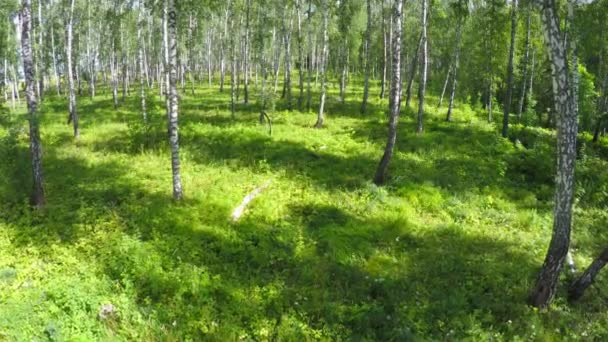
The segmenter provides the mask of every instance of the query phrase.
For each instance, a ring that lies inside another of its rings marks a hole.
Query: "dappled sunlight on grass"
[[[372,99],[367,116],[359,114],[359,95],[349,93],[343,106],[334,87],[330,90],[325,128],[312,129],[316,113],[288,112],[282,100],[268,113],[274,123],[272,135],[258,121],[260,107],[239,104],[234,120],[229,113],[229,93],[205,86],[181,95],[180,138],[185,201],[171,201],[171,174],[164,107],[156,91],[149,95],[150,123],[143,125],[136,97],[130,97],[114,112],[110,94],[80,101],[82,136],[76,143],[66,122],[66,100],[49,96],[44,104],[42,126],[47,205],[40,213],[26,207],[29,176],[26,123],[21,113],[0,112],[0,276],[0,338],[26,340],[39,338],[105,340],[407,340],[574,339],[591,328],[599,339],[608,335],[604,300],[569,306],[559,301],[550,312],[535,312],[523,303],[531,280],[541,263],[551,231],[553,176],[553,136],[550,131],[513,126],[511,139],[499,138],[494,125],[486,123],[484,114],[462,104],[454,112],[454,122],[444,122],[444,110],[435,108],[436,97],[430,97],[424,135],[414,133],[413,109],[404,109],[388,185],[379,188],[370,182],[386,139],[386,100]],[[576,261],[585,265],[600,246],[608,196],[602,187],[608,177],[604,146],[586,145],[579,154],[580,161],[574,240]],[[231,222],[230,213],[249,192],[270,180],[270,186],[252,202],[239,222]],[[96,318],[101,304],[112,303],[119,313],[109,321]],[[598,289],[606,285],[605,279],[598,279]]]

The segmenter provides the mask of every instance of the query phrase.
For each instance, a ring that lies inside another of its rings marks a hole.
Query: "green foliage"
[[[336,86],[329,88],[326,128],[312,130],[315,114],[268,110],[274,124],[272,137],[258,124],[259,105],[239,105],[234,121],[229,112],[229,94],[208,87],[196,88],[196,96],[180,94],[180,139],[185,200],[181,203],[171,201],[169,154],[163,102],[152,91],[148,99],[149,123],[143,125],[137,96],[130,97],[114,112],[110,95],[102,92],[95,100],[80,99],[82,138],[76,143],[64,122],[65,100],[48,95],[43,106],[42,126],[47,205],[41,212],[30,211],[24,189],[30,188],[25,110],[0,114],[0,245],[0,340],[270,340],[293,341],[342,340],[497,340],[604,339],[608,333],[605,305],[590,298],[575,306],[559,300],[550,312],[537,312],[524,304],[525,294],[543,256],[550,233],[554,135],[550,130],[513,126],[511,139],[500,138],[479,107],[457,103],[452,124],[444,122],[444,111],[428,105],[425,134],[414,134],[414,118],[403,114],[389,184],[380,188],[369,182],[386,139],[386,101],[370,97],[370,115],[361,117],[357,99],[339,104]],[[605,220],[606,193],[605,146],[589,146],[589,136],[583,134],[578,172],[575,257],[582,266],[596,253]],[[240,221],[232,222],[229,216],[245,195],[271,178],[272,184],[249,205]],[[105,318],[99,318],[101,308],[110,303],[116,310]],[[283,100],[277,99],[277,108],[284,108]],[[352,87],[360,87],[360,80],[353,80]],[[375,82],[371,93],[379,92]],[[438,101],[431,95],[429,105]]]

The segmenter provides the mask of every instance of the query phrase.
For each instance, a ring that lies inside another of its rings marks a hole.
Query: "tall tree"
[[[388,166],[392,157],[396,141],[398,121],[400,113],[401,97],[401,45],[402,23],[402,16],[403,0],[394,0],[393,9],[393,31],[394,29],[392,44],[392,65],[393,69],[392,76],[392,86],[390,90],[389,109],[390,113],[388,129],[388,137],[386,146],[384,152],[377,169],[374,178],[374,183],[380,185],[386,181]]]
[[[171,150],[171,159],[173,188],[173,198],[176,200],[181,200],[183,196],[180,171],[179,145],[178,122],[178,104],[177,81],[177,12],[175,4],[175,0],[164,0],[167,13],[167,25],[168,59],[168,64],[166,68],[168,75],[169,84],[168,91],[169,104],[168,108],[169,128],[169,139]]]
[[[517,25],[517,0],[512,0],[511,23],[511,33],[509,55],[508,59],[507,76],[507,86],[505,99],[503,111],[503,115],[502,136],[506,138],[508,136],[508,132],[509,116],[511,104],[513,87],[513,65],[515,45],[515,41]]]
[[[367,24],[365,36],[364,49],[365,54],[364,57],[365,71],[364,82],[363,97],[361,111],[362,114],[366,114],[369,94],[369,80],[372,62],[370,60],[371,41],[372,21],[372,11],[371,0],[367,0]]]
[[[525,41],[524,54],[522,64],[522,87],[520,97],[519,106],[517,114],[518,121],[521,121],[522,114],[524,110],[524,105],[526,101],[526,95],[528,94],[527,87],[528,81],[527,77],[528,71],[528,64],[530,52],[530,46],[531,24],[531,10],[529,5],[527,9],[526,30],[526,37]]]
[[[555,103],[555,115],[557,131],[557,169],[553,232],[544,263],[529,297],[529,304],[540,308],[548,306],[555,295],[560,274],[569,249],[572,217],[572,211],[574,191],[574,174],[576,155],[577,119],[571,98],[570,75],[566,49],[560,27],[560,22],[556,7],[555,0],[543,0],[540,4],[545,44],[549,54],[553,81],[553,96]]]
[[[455,95],[457,87],[457,70],[458,72],[460,54],[463,19],[465,14],[465,10],[463,0],[459,0],[456,6],[457,22],[456,37],[454,53],[454,57],[452,67],[452,87],[450,96],[450,100],[448,110],[446,117],[446,121],[451,121],[452,117],[452,112],[454,104]]]
[[[33,56],[31,36],[32,28],[32,9],[31,0],[22,0],[22,6],[20,15],[21,29],[21,50],[26,87],[25,92],[29,117],[29,127],[30,151],[32,162],[33,190],[31,194],[31,204],[36,208],[43,207],[45,200],[43,185],[42,154],[42,146],[40,136],[36,94],[35,88],[36,78]]]
[[[79,126],[79,119],[76,106],[76,99],[74,79],[73,47],[73,23],[75,0],[66,0],[68,3],[68,12],[65,26],[66,36],[66,45],[65,49],[66,55],[66,59],[67,79],[69,95],[69,113],[68,122],[73,124],[74,137],[78,139],[80,135]]]
[[[324,120],[324,108],[326,96],[326,72],[328,61],[329,54],[328,51],[328,14],[329,10],[328,5],[328,0],[322,0],[323,21],[322,28],[323,41],[321,66],[321,89],[319,110],[318,112],[317,121],[314,126],[316,128],[321,128],[323,124]]]
[[[422,33],[421,37],[422,41],[422,45],[421,52],[422,56],[420,66],[420,79],[418,95],[418,112],[417,133],[423,133],[424,115],[424,109],[426,86],[427,79],[428,57],[427,29],[428,21],[427,17],[428,7],[428,0],[422,0],[422,12],[421,19]]]
[[[146,103],[145,71],[144,58],[144,53],[142,33],[144,20],[144,5],[143,0],[139,0],[139,9],[137,27],[138,56],[138,61],[140,84],[140,96],[141,106],[143,121],[146,124],[148,120],[147,116]]]

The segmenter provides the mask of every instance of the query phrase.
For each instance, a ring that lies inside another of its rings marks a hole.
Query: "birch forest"
[[[0,341],[513,341],[608,340],[608,257],[608,0],[0,0]]]

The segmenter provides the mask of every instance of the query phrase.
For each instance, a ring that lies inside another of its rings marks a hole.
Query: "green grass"
[[[562,292],[550,310],[539,312],[525,305],[525,296],[542,262],[551,232],[554,161],[554,136],[550,131],[513,126],[511,140],[498,137],[495,125],[484,123],[485,114],[460,103],[454,113],[455,122],[444,123],[445,110],[432,107],[439,101],[430,96],[425,134],[416,136],[413,109],[404,110],[388,185],[378,188],[370,182],[385,143],[387,102],[373,98],[368,116],[359,115],[359,89],[340,105],[335,84],[328,99],[326,128],[314,130],[315,113],[286,112],[282,100],[270,114],[273,120],[273,136],[258,121],[258,107],[239,104],[235,121],[229,115],[229,93],[201,86],[195,95],[181,94],[180,128],[184,202],[171,201],[171,177],[164,108],[154,89],[149,96],[151,123],[143,126],[135,94],[114,111],[108,92],[93,100],[79,98],[82,138],[73,142],[64,99],[49,96],[41,107],[47,206],[40,212],[32,212],[26,203],[30,183],[26,123],[22,108],[16,113],[0,113],[0,340],[108,340],[269,340],[292,341],[319,340],[548,340],[608,338],[607,279],[602,276],[581,302],[567,305]],[[574,258],[583,268],[607,240],[605,207],[608,203],[608,144],[592,145],[588,136],[581,134],[574,232]],[[239,222],[231,223],[229,214],[251,190],[271,179],[271,186],[252,202]],[[97,317],[101,306],[111,302],[117,312],[105,321]]]

